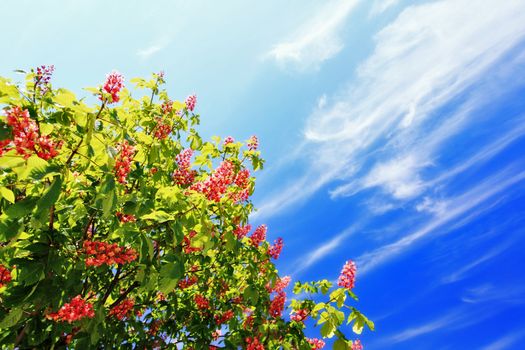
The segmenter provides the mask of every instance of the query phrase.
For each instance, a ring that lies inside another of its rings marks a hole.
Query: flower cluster
[[[240,239],[247,235],[251,230],[251,225],[241,226],[238,225],[235,229],[234,231],[234,235],[239,239]]]
[[[11,273],[5,266],[0,264],[0,288],[1,288],[12,280]]]
[[[113,103],[119,102],[120,97],[118,95],[122,88],[123,88],[124,84],[123,85],[124,80],[123,76],[117,71],[113,71],[106,76],[106,80],[103,86],[103,91],[111,95],[111,101],[106,102]],[[103,95],[99,97],[103,100]]]
[[[259,146],[259,141],[257,137],[258,136],[252,135],[254,136],[251,136],[247,143],[249,150],[257,150]]]
[[[275,296],[271,302],[270,305],[269,312],[270,316],[275,317],[273,318],[281,317],[284,309],[284,307],[286,300],[286,293],[283,291],[279,291]]]
[[[168,100],[164,102],[163,102],[161,106],[161,111],[162,109],[163,114],[168,114],[172,112],[173,108],[173,101],[169,100]]]
[[[209,308],[209,302],[205,297],[200,294],[196,294],[194,297],[194,300],[198,308],[203,310]]]
[[[125,223],[130,222],[134,222],[136,221],[136,217],[132,214],[125,214],[121,212],[117,212],[116,215],[120,222]]]
[[[61,148],[62,142],[56,143],[47,135],[40,135],[38,126],[35,121],[30,118],[28,110],[22,110],[20,107],[16,106],[6,111],[6,119],[7,123],[12,129],[12,133],[13,139],[8,139],[0,141],[0,156],[9,150],[14,146],[18,154],[23,155],[26,159],[35,153],[42,159],[48,160],[58,155],[57,149]]]
[[[119,320],[123,320],[129,313],[134,307],[135,303],[134,299],[128,298],[122,301],[111,309],[109,313],[110,316],[113,316]]]
[[[312,346],[312,350],[316,350],[321,349],[325,346],[325,342],[324,341],[317,338],[311,338],[313,339],[307,338],[307,340],[310,344]]]
[[[197,98],[195,94],[188,96],[185,101],[186,107],[189,111],[193,111],[195,107],[197,100]]]
[[[191,188],[192,189],[204,194],[208,199],[216,202],[220,201],[221,197],[226,191],[229,185],[233,183],[234,179],[234,167],[232,163],[228,161],[223,161],[219,166],[212,175],[208,177],[205,181],[194,184]]]
[[[118,144],[117,148],[119,152],[118,158],[116,159],[115,166],[115,174],[119,183],[123,184],[127,184],[127,177],[131,170],[131,165],[132,159],[135,153],[135,147],[131,146],[126,140]]]
[[[81,295],[76,295],[70,302],[65,304],[55,313],[48,314],[47,317],[55,321],[66,321],[69,323],[79,320],[86,317],[89,318],[93,318],[95,315],[93,307],[93,304],[89,303],[82,298]]]
[[[283,239],[279,237],[277,240],[275,240],[273,245],[269,247],[268,252],[268,253],[273,259],[277,260],[279,257],[283,247]]]
[[[86,255],[93,255],[88,257],[85,262],[86,266],[99,266],[104,264],[108,265],[129,263],[133,261],[137,258],[137,254],[135,250],[131,248],[126,248],[118,246],[116,243],[111,244],[99,241],[84,241],[83,245]]]
[[[179,288],[181,289],[185,289],[190,287],[198,282],[198,280],[197,276],[193,275],[193,276],[187,278],[179,281],[178,284]]]
[[[349,289],[349,290],[354,288],[355,281],[356,267],[355,263],[350,260],[345,263],[338,280],[338,286],[343,287]]]
[[[283,277],[278,279],[275,283],[274,287],[270,289],[271,291],[278,292],[278,293],[284,290],[288,286],[291,281],[291,277],[289,276],[285,276]]]
[[[168,137],[172,130],[171,126],[165,121],[161,118],[156,118],[157,126],[156,124],[155,130],[155,134],[154,134],[157,139],[162,140]]]
[[[293,321],[300,322],[304,322],[304,320],[308,317],[309,313],[309,311],[305,309],[301,309],[296,311],[295,310],[292,314],[291,312],[290,319]]]
[[[183,240],[184,240],[183,248],[185,253],[188,254],[195,252],[201,251],[203,249],[199,247],[192,247],[191,244],[191,240],[197,233],[193,230],[189,232],[188,235],[185,235]]]
[[[251,236],[250,238],[252,246],[256,247],[260,245],[266,238],[267,226],[263,224],[257,227],[254,232]]]
[[[229,136],[225,138],[224,141],[223,145],[225,146],[227,145],[235,142],[234,138],[230,136]]]
[[[264,345],[260,343],[259,339],[256,337],[250,338],[252,337],[247,337],[245,340],[247,346],[246,347],[247,350],[265,350]]]
[[[185,149],[176,156],[176,161],[178,168],[173,174],[173,179],[178,185],[183,186],[189,185],[193,183],[197,171],[191,169],[191,158],[193,154],[193,149]]]
[[[351,350],[363,350],[363,347],[360,341],[361,340],[354,340],[352,343],[352,345]]]
[[[250,172],[246,169],[241,169],[237,174],[234,181],[235,185],[239,187],[238,191],[232,194],[232,198],[234,202],[240,202],[248,200],[250,193],[249,185],[250,185],[249,179],[250,177]]]
[[[50,66],[43,65],[38,67],[37,68],[35,74],[34,80],[35,84],[35,89],[41,90],[40,91],[43,96],[49,89],[49,83],[51,79],[51,77],[54,71],[54,65],[48,65]]]
[[[221,315],[215,315],[215,320],[217,325],[219,325],[223,324],[227,322],[232,318],[233,318],[234,314],[233,310],[229,309],[231,310],[228,310]]]

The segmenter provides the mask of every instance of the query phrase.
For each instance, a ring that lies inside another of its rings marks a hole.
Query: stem
[[[53,232],[54,216],[55,207],[53,204],[50,209],[50,214],[49,227],[49,231],[52,232]]]
[[[140,283],[136,281],[128,287],[124,293],[119,296],[116,301],[111,304],[110,307],[111,308],[118,304],[127,297],[127,295],[140,285]]]
[[[17,347],[17,345],[21,342],[24,337],[28,327],[29,327],[29,323],[28,322],[20,332],[17,337],[15,341],[14,346]]]
[[[107,299],[114,288],[118,282],[122,267],[122,265],[119,265],[116,272],[114,277],[107,289],[105,294],[102,299],[102,304],[104,304]]]

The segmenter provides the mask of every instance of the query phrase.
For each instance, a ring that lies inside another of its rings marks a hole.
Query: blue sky
[[[3,48],[0,57],[1,74],[17,77],[11,70],[55,63],[54,86],[67,86],[83,96],[82,87],[99,85],[110,70],[117,69],[128,78],[165,70],[171,95],[182,98],[196,91],[204,136],[220,135],[243,139],[257,133],[268,165],[258,176],[258,185],[254,199],[259,210],[253,217],[253,223],[268,223],[271,240],[281,235],[286,242],[279,269],[296,280],[323,278],[336,279],[345,260],[355,259],[359,269],[355,292],[361,297],[358,307],[376,322],[377,331],[360,336],[366,349],[516,349],[525,339],[525,156],[525,0],[457,0],[423,1],[383,0],[313,1],[305,0],[250,2],[158,1],[154,2],[122,1],[7,1],[1,2]]]

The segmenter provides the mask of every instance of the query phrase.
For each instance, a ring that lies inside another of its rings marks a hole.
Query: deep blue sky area
[[[202,115],[202,136],[222,135],[244,140],[254,133],[259,136],[267,167],[258,174],[254,201],[259,210],[251,217],[253,224],[267,223],[270,242],[281,235],[286,245],[278,265],[280,272],[296,281],[326,278],[335,282],[343,265],[349,258],[357,262],[358,272],[355,291],[360,298],[357,306],[376,323],[376,331],[352,336],[361,339],[365,349],[465,349],[498,350],[523,348],[525,337],[525,7],[524,0],[436,0],[432,1],[378,0],[317,1],[307,0],[250,2],[244,1],[45,1],[1,1],[2,31],[1,75],[21,79],[13,70],[54,63],[53,87],[66,86],[82,97],[89,94],[81,88],[101,84],[107,73],[116,68],[128,79],[165,70],[169,95],[179,100],[194,92],[198,95],[197,111]],[[317,327],[308,334],[319,337]]]

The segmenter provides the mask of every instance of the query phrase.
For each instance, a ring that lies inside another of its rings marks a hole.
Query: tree
[[[3,109],[0,124],[0,341],[3,347],[22,348],[182,348],[319,349],[323,340],[307,339],[304,333],[306,318],[316,319],[323,337],[336,337],[335,349],[360,349],[360,342],[347,340],[340,328],[346,318],[358,334],[365,324],[372,329],[374,324],[354,308],[344,304],[347,297],[358,299],[352,292],[356,266],[349,261],[343,269],[338,288],[327,280],[294,284],[293,293],[309,296],[290,301],[291,317],[283,315],[289,278],[279,276],[273,261],[279,257],[283,244],[281,238],[272,244],[266,242],[266,226],[262,225],[252,231],[247,218],[254,209],[250,200],[255,180],[250,173],[263,167],[256,136],[252,137],[244,144],[229,137],[204,143],[195,129],[201,117],[194,113],[196,98],[193,94],[183,102],[171,100],[163,89],[164,73],[154,74],[151,80],[131,79],[138,92],[148,91],[136,100],[125,87],[120,73],[112,72],[100,88],[87,88],[99,102],[93,108],[66,89],[53,89],[50,81],[54,66],[42,66],[26,74],[25,88],[0,77],[0,104]]]

